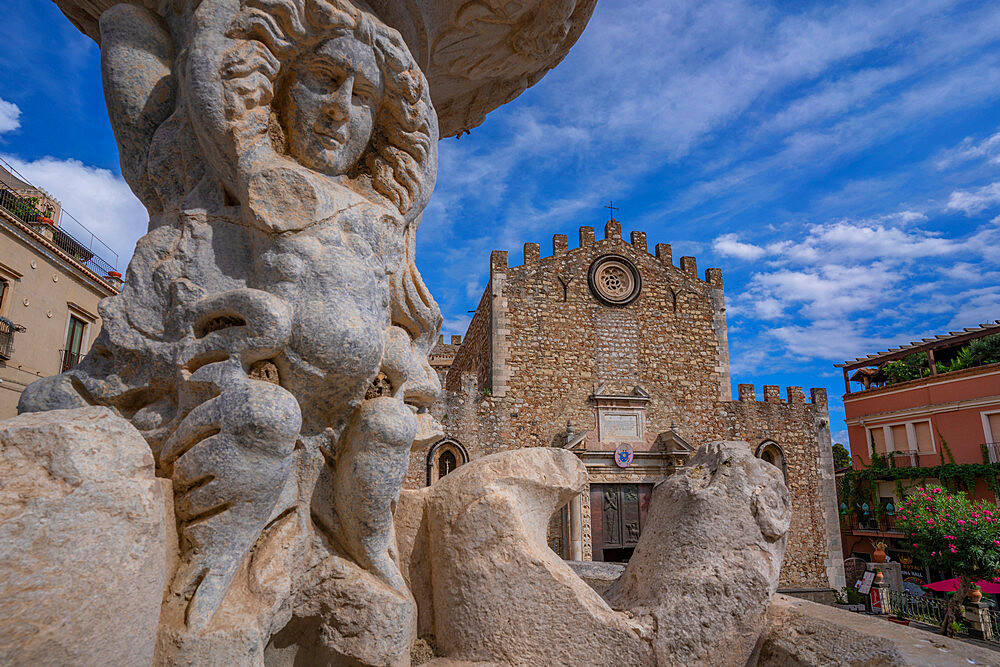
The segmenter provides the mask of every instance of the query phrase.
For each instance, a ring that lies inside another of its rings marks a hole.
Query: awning
[[[923,587],[940,592],[954,592],[958,590],[960,581],[958,577],[924,585]],[[975,582],[984,594],[1000,594],[1000,583],[992,583],[984,580],[980,580]]]

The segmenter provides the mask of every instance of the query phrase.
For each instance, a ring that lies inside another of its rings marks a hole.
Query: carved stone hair
[[[427,82],[398,32],[355,7],[347,0],[242,0],[243,8],[233,20],[230,36],[261,42],[269,53],[262,53],[260,48],[243,50],[243,61],[238,68],[262,73],[270,81],[270,89],[263,92],[267,99],[273,98],[274,84],[283,72],[281,63],[291,64],[298,55],[329,39],[342,35],[350,35],[372,48],[383,79],[384,92],[375,116],[375,129],[360,171],[370,176],[372,188],[385,197],[404,215],[424,196],[424,189],[433,185],[433,165],[429,171],[425,166],[432,147],[433,123],[437,122],[430,102]]]

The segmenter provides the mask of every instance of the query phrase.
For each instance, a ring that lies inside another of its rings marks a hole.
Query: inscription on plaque
[[[639,428],[638,415],[632,414],[604,414],[601,418],[601,435],[603,440],[619,438],[636,438],[640,437]]]

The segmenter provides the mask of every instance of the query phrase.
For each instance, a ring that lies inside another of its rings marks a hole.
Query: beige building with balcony
[[[101,326],[97,305],[101,299],[118,293],[122,281],[113,266],[90,249],[93,240],[86,245],[59,223],[59,207],[37,208],[38,200],[52,200],[41,190],[33,197],[29,185],[0,166],[0,420],[14,416],[20,395],[25,387],[38,378],[56,374],[75,365],[89,349]]]

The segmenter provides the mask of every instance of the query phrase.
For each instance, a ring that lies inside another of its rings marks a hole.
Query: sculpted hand
[[[248,362],[269,353],[287,337],[287,314],[281,301],[268,294],[252,290],[239,290],[208,298],[198,308],[195,331],[200,337],[186,350],[194,363],[202,363],[187,379],[181,390],[181,403],[198,403],[190,410],[160,451],[161,465],[172,473],[183,561],[171,584],[173,593],[191,597],[186,610],[186,625],[195,632],[209,624],[226,594],[239,567],[261,533],[271,515],[289,472],[290,457],[301,427],[300,407],[292,394],[276,384],[250,379],[245,369]],[[223,355],[223,360],[203,363]]]

